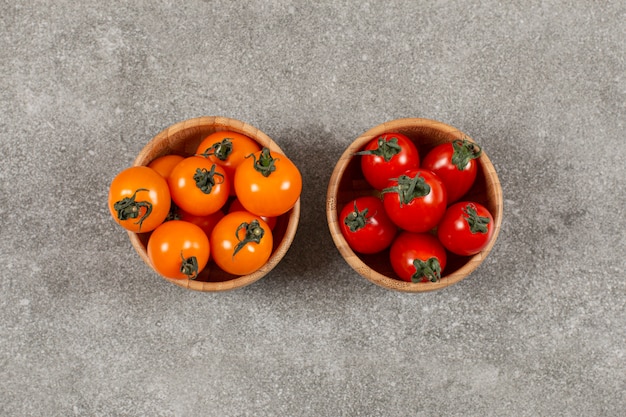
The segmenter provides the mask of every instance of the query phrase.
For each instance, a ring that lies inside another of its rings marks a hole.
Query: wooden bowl
[[[338,221],[338,214],[346,203],[359,196],[374,195],[374,190],[365,180],[360,167],[360,157],[353,155],[364,148],[368,142],[382,134],[394,132],[406,135],[415,143],[419,151],[421,160],[434,146],[461,138],[473,140],[458,129],[437,121],[419,118],[407,118],[390,121],[377,126],[367,131],[350,144],[338,161],[331,176],[327,192],[326,211],[330,233],[339,251],[349,265],[359,274],[373,283],[388,289],[406,292],[421,292],[437,290],[454,284],[464,279],[478,267],[491,250],[499,233],[502,220],[502,192],[500,183],[494,168],[485,152],[479,157],[477,178],[471,190],[464,196],[462,200],[472,200],[484,205],[492,214],[494,219],[494,233],[487,247],[479,253],[470,257],[463,257],[448,253],[448,261],[442,277],[438,282],[413,283],[400,280],[392,269],[389,259],[389,250],[373,255],[357,254],[351,249],[341,233]]]
[[[190,156],[195,152],[201,140],[211,133],[227,130],[243,134],[258,142],[262,146],[268,147],[272,152],[284,153],[281,149],[273,140],[260,130],[241,121],[223,117],[200,117],[180,122],[169,127],[159,133],[143,148],[134,161],[134,166],[146,166],[154,159],[169,154],[175,154],[183,156]],[[300,215],[300,200],[299,198],[291,210],[277,218],[277,222],[273,230],[273,236],[274,246],[272,254],[266,264],[252,274],[241,276],[231,275],[222,270],[211,261],[196,279],[165,279],[177,285],[193,290],[208,292],[226,291],[246,286],[260,279],[273,269],[285,255],[295,237]],[[128,232],[131,244],[146,264],[153,268],[147,254],[147,244],[150,233],[138,233]]]

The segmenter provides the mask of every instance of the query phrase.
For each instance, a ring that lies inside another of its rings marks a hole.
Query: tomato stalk
[[[117,213],[117,216],[120,221],[137,218],[140,214],[141,208],[146,208],[145,212],[139,220],[134,223],[139,225],[139,230],[141,230],[142,222],[149,216],[152,211],[152,203],[145,201],[136,201],[136,194],[141,191],[149,192],[148,189],[141,188],[136,190],[131,197],[127,197],[114,203],[114,209]]]
[[[229,157],[233,150],[233,146],[231,138],[224,138],[221,142],[217,142],[208,148],[200,155],[206,158],[210,156],[214,156],[222,161],[226,161],[228,157]]]
[[[263,147],[260,154],[258,160],[255,155],[256,154],[251,154],[245,157],[246,158],[252,157],[254,161],[253,164],[254,169],[265,177],[269,177],[270,174],[276,170],[275,162],[279,160],[279,158],[273,158],[268,147]]]
[[[236,230],[235,234],[239,242],[236,246],[232,256],[234,257],[245,245],[252,242],[259,244],[265,233],[265,230],[261,226],[258,221],[259,220],[253,219],[250,223],[244,222],[239,225]],[[240,230],[245,230],[245,234],[244,239],[240,239],[239,234]]]
[[[214,186],[217,184],[220,184],[215,181],[215,176],[219,176],[222,180],[220,183],[224,181],[224,175],[218,172],[215,172],[216,166],[214,163],[209,171],[205,168],[197,168],[193,178],[196,183],[196,186],[205,194],[210,194]]]
[[[397,181],[397,185],[386,188],[381,191],[383,195],[390,192],[398,193],[401,207],[404,204],[409,204],[413,199],[423,197],[429,194],[431,189],[430,185],[426,182],[425,178],[418,174],[412,178],[407,175],[402,175],[395,179]]]
[[[375,149],[361,151],[354,154],[357,155],[369,155],[382,156],[386,163],[390,161],[392,157],[401,152],[402,148],[398,143],[398,138],[394,137],[387,140],[387,136],[383,135],[378,138],[377,143],[378,147]]]
[[[472,204],[468,204],[462,211],[468,216],[463,218],[467,221],[469,227],[472,234],[481,233],[485,234],[488,233],[488,228],[487,226],[491,220],[487,217],[479,216],[475,208]]]
[[[466,139],[457,139],[452,142],[453,149],[453,153],[451,161],[459,170],[464,170],[467,165],[471,159],[476,159],[482,154],[482,150],[480,146]]]
[[[166,221],[181,220],[181,216],[180,216],[178,207],[173,200],[171,203],[170,209],[167,216],[164,221]]]
[[[370,209],[366,208],[362,211],[359,211],[357,207],[356,200],[354,203],[354,210],[347,215],[344,220],[344,224],[348,227],[351,232],[355,232],[361,229],[366,225],[368,221],[367,214]]]
[[[189,279],[193,280],[197,278],[199,268],[197,258],[194,256],[187,258],[184,257],[182,251],[181,252],[182,263],[180,268],[180,272],[187,276]]]
[[[436,257],[432,257],[425,261],[418,259],[414,260],[413,264],[417,271],[411,277],[412,282],[421,282],[422,279],[425,278],[432,282],[436,282],[440,280],[441,276],[441,267],[439,262]]]

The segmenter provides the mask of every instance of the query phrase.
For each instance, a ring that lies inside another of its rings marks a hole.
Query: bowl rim
[[[326,199],[326,212],[328,225],[333,242],[344,259],[357,273],[371,282],[384,288],[404,292],[424,292],[433,291],[448,287],[461,281],[473,272],[482,262],[493,248],[500,231],[502,220],[503,199],[501,185],[494,167],[484,150],[478,161],[484,171],[488,187],[494,195],[496,209],[492,215],[495,221],[493,235],[487,247],[477,254],[470,257],[464,265],[437,282],[417,283],[408,282],[386,276],[373,269],[360,259],[359,255],[352,250],[343,236],[339,226],[338,217],[337,196],[341,179],[354,154],[376,137],[384,133],[402,130],[408,127],[424,127],[440,131],[449,134],[461,134],[469,140],[474,141],[471,137],[454,127],[435,120],[423,118],[402,118],[385,122],[369,129],[349,144],[339,159],[330,177]]]
[[[227,281],[209,282],[186,279],[171,279],[158,274],[150,262],[145,249],[137,233],[127,231],[131,244],[140,257],[158,276],[178,286],[192,290],[204,292],[221,292],[245,287],[259,280],[275,268],[285,255],[290,247],[295,237],[300,217],[300,197],[288,213],[287,226],[283,237],[267,261],[261,268],[250,274],[236,277]],[[202,127],[212,126],[217,131],[229,130],[246,135],[262,145],[267,147],[273,152],[284,154],[279,145],[263,132],[257,128],[240,120],[221,116],[202,116],[181,121],[165,128],[152,138],[142,149],[133,161],[133,166],[140,166],[147,165],[152,159],[149,154],[156,149],[162,148],[163,143],[170,144],[173,137],[187,131],[197,131]]]

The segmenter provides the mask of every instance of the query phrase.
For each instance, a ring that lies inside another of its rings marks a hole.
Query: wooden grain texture
[[[370,141],[381,134],[392,132],[401,133],[409,137],[417,146],[421,157],[425,156],[428,151],[437,145],[461,138],[473,139],[452,126],[433,120],[418,118],[405,118],[384,123],[367,131],[350,144],[339,159],[332,173],[327,191],[326,210],[328,224],[332,238],[337,248],[348,264],[359,274],[373,283],[388,289],[406,292],[422,292],[438,290],[454,284],[464,279],[478,267],[489,253],[496,241],[501,227],[503,202],[502,191],[496,171],[484,150],[478,161],[478,171],[475,183],[471,190],[464,196],[462,200],[472,200],[484,205],[492,214],[494,221],[494,231],[490,242],[484,250],[472,257],[464,257],[448,253],[448,262],[441,281],[433,283],[411,283],[400,280],[391,267],[388,250],[372,255],[356,254],[349,246],[339,229],[338,214],[344,205],[356,197],[364,195],[371,195],[376,192],[365,181],[360,169],[360,158],[353,156]]]
[[[269,148],[272,152],[283,153],[280,147],[269,137],[258,129],[241,121],[223,117],[200,117],[180,122],[165,129],[150,140],[137,156],[134,162],[133,166],[145,166],[158,157],[169,154],[176,154],[188,157],[194,153],[202,139],[214,132],[227,130],[243,134],[253,139],[261,145]],[[277,218],[277,222],[272,232],[274,244],[273,252],[267,263],[258,270],[251,274],[243,276],[228,274],[211,261],[195,280],[162,278],[179,286],[193,290],[207,292],[217,292],[237,289],[251,284],[262,278],[274,268],[284,256],[289,248],[295,236],[300,216],[300,200],[299,198],[291,210]],[[136,233],[128,232],[131,244],[145,263],[154,269],[147,255],[147,243],[151,233]]]

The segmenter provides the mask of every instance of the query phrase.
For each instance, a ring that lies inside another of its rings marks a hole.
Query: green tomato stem
[[[196,183],[196,186],[205,194],[210,194],[214,186],[223,182],[224,178],[224,175],[216,171],[216,164],[213,164],[210,170],[208,170],[205,168],[197,168],[193,178]],[[221,177],[221,181],[218,183],[215,179],[216,176]]]
[[[463,171],[471,159],[475,159],[481,156],[482,152],[481,147],[474,143],[466,139],[457,139],[452,142],[453,149],[453,153],[451,161],[459,170]]]
[[[149,189],[138,188],[131,197],[126,197],[114,203],[114,210],[116,211],[118,219],[121,221],[138,218],[142,208],[146,208],[145,212],[135,224],[138,224],[140,231],[143,221],[152,213],[152,204],[148,201],[136,201],[136,194],[141,191],[149,192]]]
[[[247,158],[252,157],[254,161],[253,165],[256,171],[260,173],[265,177],[269,177],[270,174],[276,170],[275,162],[279,160],[279,158],[273,158],[268,147],[263,147],[260,154],[258,160],[255,155],[256,154],[251,154],[245,157]]]
[[[182,251],[181,252],[182,263],[180,268],[180,272],[187,276],[189,279],[193,280],[197,278],[199,265],[198,265],[197,258],[194,256],[187,258],[184,257]]]
[[[436,257],[432,257],[427,260],[423,261],[419,259],[415,259],[413,263],[417,271],[411,276],[412,282],[421,282],[422,279],[425,278],[432,282],[438,282],[441,278],[441,269],[439,261]]]
[[[399,194],[400,205],[409,204],[413,199],[423,197],[430,193],[431,188],[424,178],[417,173],[413,178],[404,174],[396,179],[397,185],[383,189],[381,193],[385,194],[391,192]]]
[[[265,230],[262,228],[257,219],[253,219],[250,223],[244,222],[240,224],[236,230],[235,234],[239,242],[236,246],[232,256],[234,257],[246,244],[251,243],[255,243],[259,244],[265,233]],[[239,239],[239,234],[240,230],[245,230],[245,234],[244,239]]]
[[[210,156],[214,156],[222,161],[226,161],[228,157],[229,157],[233,150],[233,146],[231,138],[224,138],[222,141],[214,144],[208,148],[200,155],[206,158]]]
[[[377,148],[370,150],[366,150],[355,153],[355,155],[374,155],[383,157],[386,162],[390,162],[391,158],[401,152],[402,148],[398,143],[398,137],[392,137],[387,140],[387,135],[382,135],[377,140]]]
[[[360,212],[357,207],[356,201],[354,201],[354,210],[347,215],[344,220],[344,224],[348,227],[351,232],[355,232],[363,228],[367,224],[368,220],[367,215],[369,210],[367,208]]]
[[[479,216],[475,208],[472,204],[468,204],[462,211],[468,216],[464,218],[469,225],[470,231],[473,234],[479,233],[486,234],[488,231],[488,225],[491,220],[487,217]]]

